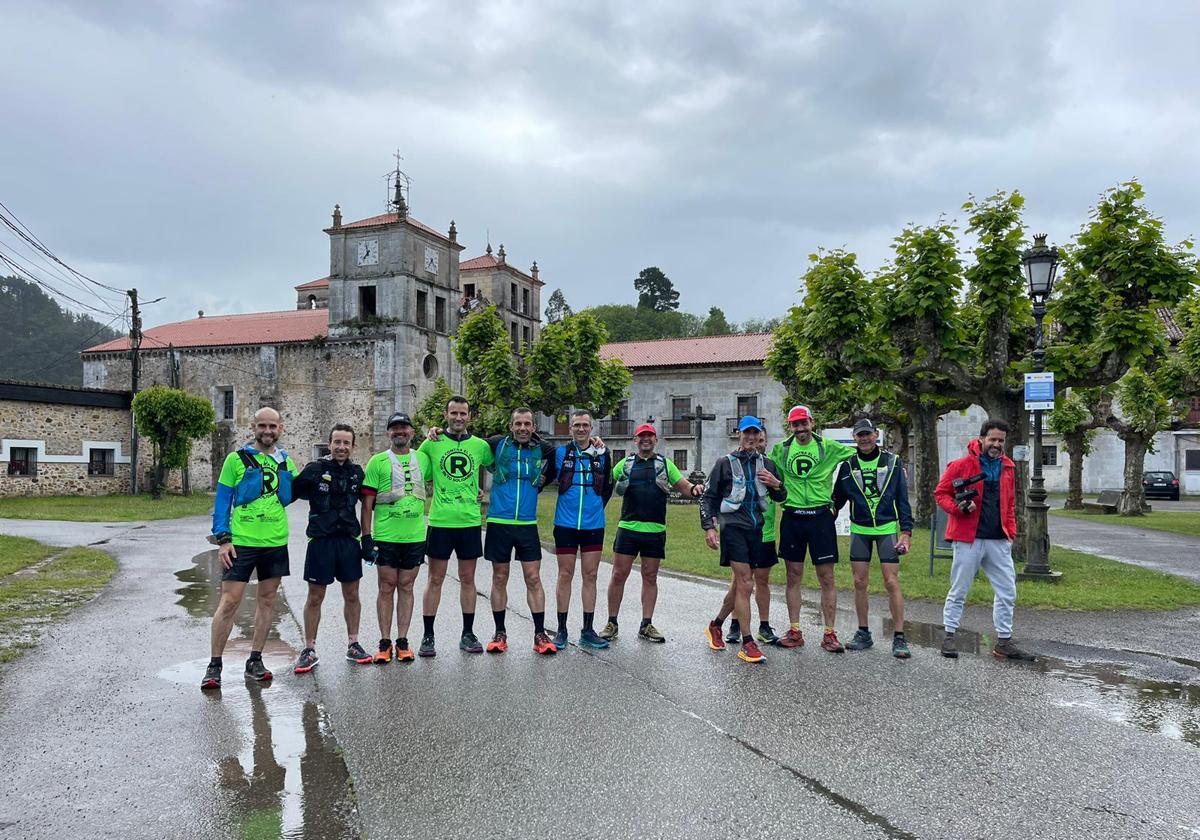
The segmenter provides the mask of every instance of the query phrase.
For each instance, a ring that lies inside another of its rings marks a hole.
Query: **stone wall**
[[[129,413],[127,409],[24,401],[0,399],[0,458],[5,466],[0,472],[0,496],[83,495],[98,495],[127,492],[129,488]],[[36,474],[31,476],[7,476],[7,466],[12,447],[33,448],[37,450]],[[94,449],[113,449],[114,467],[112,476],[88,476],[89,450]]]

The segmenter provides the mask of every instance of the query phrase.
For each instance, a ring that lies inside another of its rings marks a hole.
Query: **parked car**
[[[1145,498],[1158,497],[1178,501],[1180,497],[1180,483],[1172,471],[1148,471],[1143,473],[1143,490]]]

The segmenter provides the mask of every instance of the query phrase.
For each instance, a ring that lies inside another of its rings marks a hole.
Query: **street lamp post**
[[[1034,426],[1033,467],[1027,501],[1028,533],[1026,547],[1026,563],[1023,571],[1018,575],[1019,579],[1057,581],[1063,573],[1054,571],[1049,567],[1048,508],[1044,485],[1042,455],[1042,409],[1034,409]],[[1046,234],[1037,234],[1034,238],[1034,245],[1025,251],[1022,258],[1035,319],[1035,338],[1033,351],[1034,371],[1040,373],[1044,371],[1043,322],[1046,312],[1046,303],[1054,284],[1058,255],[1057,248],[1046,247]]]

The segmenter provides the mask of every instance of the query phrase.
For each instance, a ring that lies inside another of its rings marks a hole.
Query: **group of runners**
[[[692,483],[656,449],[657,432],[650,423],[634,429],[635,450],[615,463],[586,410],[571,413],[569,442],[555,446],[538,438],[530,408],[512,410],[508,433],[484,439],[467,432],[471,406],[457,395],[446,405],[444,426],[430,429],[417,447],[410,416],[396,412],[387,421],[389,448],[372,456],[364,468],[351,461],[355,430],[341,423],[331,429],[328,454],[300,469],[277,443],[285,428],[277,410],[262,407],[253,417],[254,441],[226,457],[218,482],[210,542],[216,544],[223,571],[221,597],[212,622],[211,657],[201,688],[220,688],[224,649],[251,573],[258,575],[254,629],[245,675],[261,682],[273,678],[261,658],[281,577],[289,573],[287,505],[298,499],[309,501],[305,566],[304,646],[293,668],[298,674],[317,666],[316,639],[326,590],[335,580],[341,585],[348,638],[346,658],[362,664],[436,656],[435,622],[450,557],[457,557],[462,627],[458,648],[469,653],[507,651],[507,587],[513,558],[520,562],[533,624],[532,650],[549,656],[566,647],[571,596],[577,565],[582,577],[582,624],[576,643],[583,648],[604,649],[619,637],[624,586],[640,556],[641,615],[637,638],[658,644],[666,639],[653,623],[659,568],[666,554],[668,497],[674,491],[697,499],[707,545],[731,571],[730,587],[704,634],[713,651],[736,645],[742,661],[764,662],[760,643],[795,649],[805,644],[799,621],[805,555],[817,570],[824,627],[820,648],[833,653],[871,648],[866,581],[873,552],[881,564],[893,620],[892,652],[897,658],[909,658],[897,564],[911,543],[912,520],[904,471],[896,455],[878,449],[878,431],[869,419],[854,425],[855,446],[816,435],[812,411],[798,404],[787,415],[788,436],[768,450],[766,426],[753,415],[739,419],[738,448],[714,463],[706,485]],[[849,504],[858,632],[844,646],[833,629],[838,601],[833,572],[839,556],[834,512]],[[557,564],[555,633],[547,631],[537,516],[539,493],[556,493],[553,534]],[[604,627],[595,630],[598,570],[605,539],[605,507],[614,493],[621,497]],[[358,639],[361,608],[358,591],[364,562],[377,569],[379,646],[368,652]],[[476,564],[481,555],[493,566],[490,595],[495,630],[485,646],[475,633]],[[787,629],[779,636],[770,624],[768,575],[781,556],[786,566]],[[419,568],[429,566],[422,601],[422,636],[414,652],[408,638]],[[751,599],[759,609],[758,633],[750,633]],[[485,537],[481,533],[485,493],[489,494]]]

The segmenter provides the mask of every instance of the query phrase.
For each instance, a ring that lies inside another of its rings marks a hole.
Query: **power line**
[[[99,282],[78,271],[63,261],[56,255],[22,222],[15,215],[7,206],[0,202],[0,220],[7,226],[48,257],[76,276],[110,292],[123,295],[124,291]]]
[[[116,302],[105,298],[98,289],[68,274],[52,262],[48,261],[41,252],[19,236],[14,242],[32,257],[32,261],[28,258],[21,261],[32,268],[35,262],[38,269],[52,274],[60,281],[91,295],[99,302],[102,307],[112,307]],[[9,244],[9,252],[14,257],[18,256],[14,248]],[[4,229],[0,227],[0,234],[6,233]],[[6,244],[0,239],[0,246]]]
[[[54,296],[67,300],[84,310],[100,314],[105,317],[119,317],[120,314],[111,309],[102,310],[80,301],[48,283],[27,269],[15,262],[13,258],[20,259],[17,255],[13,254],[7,256],[0,250],[0,261],[9,266],[10,270],[14,271],[19,279],[23,279],[36,284]]]

